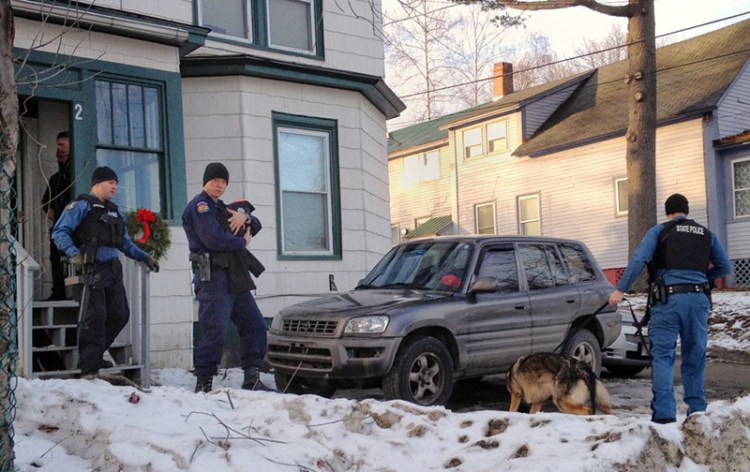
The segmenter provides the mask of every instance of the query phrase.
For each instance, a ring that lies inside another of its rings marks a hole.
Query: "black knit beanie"
[[[209,181],[216,178],[220,178],[224,180],[228,185],[229,181],[229,173],[226,167],[222,164],[217,162],[213,162],[208,164],[205,169],[203,177],[203,186]]]
[[[97,184],[103,182],[113,180],[118,181],[117,174],[110,168],[106,166],[96,167],[92,175],[91,182],[92,187]]]
[[[680,194],[676,193],[667,198],[665,202],[665,213],[668,215],[678,213],[683,213],[687,215],[689,212],[689,206],[687,198]]]

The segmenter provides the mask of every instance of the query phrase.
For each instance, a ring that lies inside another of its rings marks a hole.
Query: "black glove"
[[[150,256],[147,259],[143,261],[149,270],[155,272],[159,272],[159,266],[158,261],[154,258]]]

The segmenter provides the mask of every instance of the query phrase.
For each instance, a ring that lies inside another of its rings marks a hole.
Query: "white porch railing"
[[[24,249],[19,243],[15,241],[14,248],[17,263],[16,284],[16,304],[18,316],[18,375],[25,377],[65,377],[79,373],[77,366],[77,321],[78,303],[73,301],[33,301],[35,282],[38,278],[39,265]],[[150,279],[149,272],[142,265],[128,258],[122,258],[123,262],[123,279],[131,313],[129,322],[114,342],[109,351],[115,364],[111,370],[119,370],[135,376],[134,380],[145,388],[150,387],[150,328],[149,289]],[[42,365],[41,356],[54,356],[57,365]],[[42,345],[35,345],[35,334],[42,339]]]

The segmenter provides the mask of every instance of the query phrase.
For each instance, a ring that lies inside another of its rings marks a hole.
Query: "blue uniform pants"
[[[229,319],[237,326],[239,334],[239,349],[241,368],[246,369],[252,367],[259,367],[266,353],[266,325],[262,315],[252,295],[249,291],[239,295],[229,293],[226,271],[212,270],[212,282],[199,282],[196,287],[196,294],[199,305],[199,322],[202,332],[202,336],[195,349],[195,371],[198,376],[216,375],[218,366],[221,362],[228,330]]]
[[[651,405],[653,419],[676,419],[676,404],[673,389],[676,342],[679,335],[681,344],[681,371],[684,393],[684,400],[688,407],[688,415],[705,410],[707,406],[704,389],[704,374],[706,362],[707,324],[710,308],[707,296],[701,293],[683,293],[669,296],[667,303],[658,303],[652,307],[652,315],[649,327],[649,336],[651,343],[652,365],[652,385],[653,399]]]

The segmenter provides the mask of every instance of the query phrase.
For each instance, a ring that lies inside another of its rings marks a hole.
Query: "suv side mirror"
[[[471,286],[469,290],[469,294],[486,293],[492,293],[498,291],[498,284],[497,280],[493,277],[479,277]]]

